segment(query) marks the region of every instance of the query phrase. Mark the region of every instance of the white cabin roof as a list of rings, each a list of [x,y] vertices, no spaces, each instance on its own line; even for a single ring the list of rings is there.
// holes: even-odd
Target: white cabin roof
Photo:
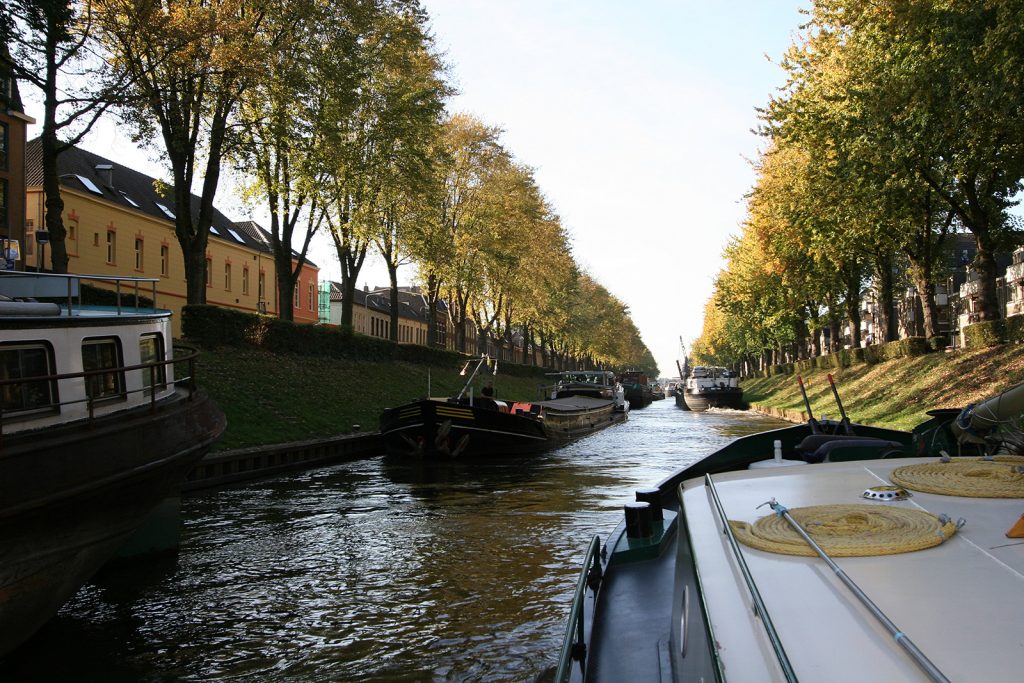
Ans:
[[[966,498],[915,492],[904,502],[874,503],[916,508],[968,521],[953,538],[936,547],[911,553],[871,557],[834,558],[837,564],[951,681],[1020,681],[1024,672],[1024,539],[1008,539],[1004,533],[1024,514],[1024,500]],[[794,557],[739,546],[798,679],[810,681],[928,681],[924,673],[820,558]],[[702,478],[684,482],[681,495],[713,630],[728,680],[763,681],[784,679],[760,620],[753,615],[751,598]],[[890,483],[887,475],[897,467],[924,461],[920,459],[896,459],[752,470],[712,476],[727,518],[751,523],[772,511],[768,507],[756,508],[773,497],[788,508],[830,504],[869,503],[861,495],[867,487]],[[695,609],[690,618],[700,619]]]

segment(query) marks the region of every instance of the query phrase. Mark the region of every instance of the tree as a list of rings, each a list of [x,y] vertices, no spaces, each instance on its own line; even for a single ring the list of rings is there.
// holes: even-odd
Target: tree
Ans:
[[[124,121],[135,128],[137,140],[151,140],[157,133],[162,141],[162,152],[170,166],[174,205],[169,214],[175,225],[175,233],[183,252],[188,304],[201,304],[206,302],[206,250],[223,160],[238,145],[237,111],[241,95],[266,74],[266,66],[287,34],[283,24],[266,22],[266,5],[250,0],[164,0],[95,0],[102,40],[110,52],[113,70],[130,82],[128,102],[121,112]],[[202,186],[198,202],[194,203],[192,191],[199,174]]]
[[[499,129],[487,126],[473,117],[457,113],[444,121],[441,139],[434,150],[439,188],[431,214],[420,224],[414,247],[421,275],[428,282],[427,295],[432,321],[438,298],[446,295],[449,319],[455,331],[456,349],[465,352],[465,325],[469,315],[469,300],[479,287],[479,263],[478,234],[485,229],[487,195],[490,178],[499,164],[507,162],[508,154],[498,141]]]
[[[125,86],[124,74],[118,79],[105,67],[102,55],[98,54],[91,3],[66,0],[12,0],[7,4],[0,30],[0,44],[9,46],[13,76],[39,89],[43,100],[43,117],[41,139],[43,188],[45,199],[45,223],[51,246],[51,261],[54,272],[67,273],[68,258],[58,164],[59,154],[80,142],[113,103]]]
[[[326,194],[321,190],[333,170],[331,145],[336,143],[337,114],[350,111],[355,99],[357,42],[352,29],[351,9],[345,3],[327,5],[311,0],[281,0],[265,22],[291,37],[274,52],[264,78],[257,80],[239,96],[240,143],[236,155],[239,169],[250,179],[244,193],[251,200],[265,200],[269,209],[271,244],[277,280],[279,318],[293,320],[294,290],[312,239],[325,219],[324,207]]]
[[[1018,230],[1006,211],[1016,203],[1024,172],[1024,150],[1021,115],[1024,103],[1019,74],[1006,66],[1007,60],[1020,64],[1013,50],[1019,47],[1019,3],[1009,0],[953,4],[936,0],[879,3],[866,0],[821,0],[813,7],[804,48],[794,48],[788,65],[792,80],[772,118],[781,130],[821,131],[836,124],[847,149],[864,160],[875,159],[875,169],[888,168],[905,187],[924,183],[957,221],[974,234],[978,249],[974,265],[981,282],[981,318],[990,320],[998,315],[995,294],[995,253],[1019,239]],[[815,100],[806,93],[818,93],[816,106],[806,106]]]

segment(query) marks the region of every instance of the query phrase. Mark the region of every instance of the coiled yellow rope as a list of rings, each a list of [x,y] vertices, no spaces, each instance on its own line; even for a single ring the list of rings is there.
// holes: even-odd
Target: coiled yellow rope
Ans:
[[[789,509],[790,514],[826,553],[835,557],[873,556],[910,552],[938,545],[957,532],[957,523],[917,509],[875,504],[842,504]],[[780,515],[773,514],[761,518],[753,524],[730,520],[729,523],[737,540],[752,548],[781,554],[811,556],[816,554]]]
[[[1024,475],[1016,470],[1020,461],[1019,456],[997,456],[995,461],[975,459],[954,461],[946,463],[938,462],[913,464],[895,469],[890,476],[893,483],[912,490],[943,495],[986,498],[1024,498]]]

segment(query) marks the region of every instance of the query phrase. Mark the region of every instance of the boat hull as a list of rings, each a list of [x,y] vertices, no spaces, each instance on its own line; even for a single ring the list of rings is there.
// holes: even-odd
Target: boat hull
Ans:
[[[578,621],[568,624],[559,671],[572,671],[572,676],[560,680],[718,680],[714,643],[707,630],[698,626],[687,630],[685,658],[658,647],[662,643],[673,643],[673,629],[684,620],[683,609],[689,609],[686,624],[700,623],[698,596],[702,595],[690,547],[677,541],[687,537],[685,511],[679,507],[679,487],[684,480],[747,468],[750,464],[770,458],[777,440],[789,455],[813,432],[805,423],[741,437],[694,463],[686,466],[654,485],[655,497],[663,510],[664,520],[653,523],[651,536],[643,539],[629,538],[624,519],[607,537],[596,568],[586,567],[579,584],[582,588]],[[885,443],[897,442],[910,452],[919,438],[911,433],[856,425],[858,435]],[[586,652],[584,663],[572,657],[571,652]],[[852,460],[867,455],[854,447]],[[589,584],[588,577],[599,577]]]
[[[727,408],[741,410],[746,408],[741,389],[733,389],[727,388],[694,392],[686,391],[683,395],[683,402],[690,411],[705,411],[712,408]]]
[[[653,397],[650,388],[645,385],[624,385],[625,395],[626,400],[629,401],[631,409],[646,407],[652,403]]]
[[[539,453],[625,420],[625,412],[616,411],[612,400],[581,397],[567,397],[533,404],[542,410],[543,417],[530,413],[501,412],[493,403],[479,400],[474,404],[433,399],[425,399],[384,411],[380,427],[387,454],[427,459],[469,459],[529,455]]]
[[[143,520],[177,485],[222,433],[226,423],[224,415],[204,393],[181,390],[153,405],[126,411],[84,424],[72,422],[62,426],[4,436],[0,458],[0,538],[4,539],[0,560],[0,656],[26,640],[112,556]]]

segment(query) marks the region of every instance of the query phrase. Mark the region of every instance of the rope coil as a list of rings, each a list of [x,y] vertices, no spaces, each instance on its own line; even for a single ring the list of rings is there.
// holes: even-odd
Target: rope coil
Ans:
[[[958,525],[947,517],[940,518],[930,513],[915,509],[884,505],[847,504],[795,508],[787,511],[829,555],[840,557],[873,556],[912,552],[941,544],[956,533]],[[815,556],[815,552],[790,526],[778,513],[759,518],[753,525],[746,522],[729,520],[729,524],[737,540],[752,548],[786,555]]]
[[[917,491],[942,495],[983,498],[1024,498],[1024,474],[1019,471],[1020,458],[1011,456],[998,456],[991,460],[982,459],[956,460],[947,463],[939,462],[913,464],[897,468],[891,473],[890,478],[894,484]]]

